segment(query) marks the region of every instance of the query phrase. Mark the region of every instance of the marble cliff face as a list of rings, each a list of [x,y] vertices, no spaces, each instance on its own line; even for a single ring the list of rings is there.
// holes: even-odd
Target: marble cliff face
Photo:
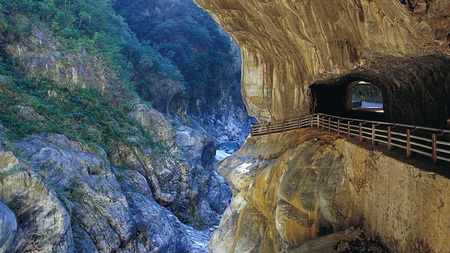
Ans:
[[[331,93],[344,94],[350,83],[356,81],[367,81],[379,87],[382,92],[386,120],[394,120],[406,123],[426,124],[435,126],[443,124],[446,104],[450,104],[445,96],[449,89],[448,72],[449,66],[450,2],[446,0],[429,1],[425,0],[408,1],[390,0],[317,1],[309,0],[275,0],[271,1],[251,0],[195,0],[197,4],[206,10],[233,38],[239,44],[243,60],[242,85],[242,93],[249,113],[261,122],[280,120],[307,114],[316,109],[316,102],[310,88],[323,85],[341,87],[327,92]],[[331,109],[342,105],[326,105]],[[424,107],[421,112],[416,110],[418,106]]]
[[[450,0],[344,0],[330,1],[294,0],[194,0],[204,9],[230,34],[240,47],[242,58],[242,92],[249,114],[256,117],[260,123],[281,120],[316,112],[349,116],[348,106],[352,86],[361,81],[368,82],[380,89],[383,95],[383,120],[436,127],[444,127],[450,111],[450,47]],[[449,215],[448,206],[442,202],[447,194],[448,179],[434,174],[424,172],[412,166],[383,155],[374,149],[365,149],[330,135],[301,131],[249,138],[237,153],[219,164],[217,169],[227,180],[233,191],[233,199],[211,241],[210,252],[331,252],[312,250],[306,243],[319,236],[354,226],[363,226],[370,235],[375,235],[393,252],[448,252],[449,248],[443,236],[448,236],[449,226],[442,217]]]
[[[240,150],[217,165],[217,169],[227,180],[233,191],[233,199],[223,216],[219,227],[211,239],[210,252],[247,252],[281,252],[292,253],[345,252],[334,250],[340,239],[334,240],[331,236],[350,227],[363,227],[368,236],[379,239],[391,252],[450,252],[450,246],[447,239],[450,234],[450,206],[446,201],[450,197],[449,179],[435,173],[424,170],[386,155],[381,149],[362,147],[337,135],[311,129],[303,129],[288,132],[248,138]]]

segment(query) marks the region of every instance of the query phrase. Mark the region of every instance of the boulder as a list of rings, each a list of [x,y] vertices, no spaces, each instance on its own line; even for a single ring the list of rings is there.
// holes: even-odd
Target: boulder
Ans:
[[[182,126],[177,129],[175,140],[177,144],[186,154],[190,161],[194,164],[198,164],[204,166],[204,167],[210,165],[214,159],[217,147],[217,144],[213,138],[209,136],[204,132],[199,131],[193,129],[186,126]]]
[[[57,197],[63,201],[67,207],[73,220],[82,230],[78,229],[74,232],[85,230],[99,251],[111,251],[116,250],[129,242],[135,234],[135,225],[129,210],[128,202],[122,192],[118,191],[120,187],[112,171],[108,160],[105,160],[106,153],[100,149],[95,151],[77,142],[68,140],[65,136],[56,134],[41,134],[24,139],[17,145],[21,151],[21,157],[28,160],[33,169],[40,173],[45,180],[57,193]],[[75,240],[75,247],[83,245]],[[83,235],[75,235],[75,238],[83,238]]]

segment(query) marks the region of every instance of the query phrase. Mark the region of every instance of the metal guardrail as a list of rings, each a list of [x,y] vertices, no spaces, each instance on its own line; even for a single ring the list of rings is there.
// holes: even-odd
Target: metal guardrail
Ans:
[[[393,123],[365,120],[340,117],[319,113],[291,119],[287,120],[258,125],[252,125],[250,133],[252,137],[298,129],[309,127],[316,127],[321,129],[335,132],[339,135],[345,135],[349,138],[354,137],[358,137],[360,142],[367,140],[371,142],[373,146],[382,143],[387,145],[388,150],[395,148],[405,149],[407,158],[415,153],[432,158],[433,164],[437,164],[439,160],[449,162],[450,164],[450,130],[439,129],[417,126]]]
[[[362,100],[352,100],[351,105],[352,103],[352,108],[354,108],[361,107],[362,105]]]

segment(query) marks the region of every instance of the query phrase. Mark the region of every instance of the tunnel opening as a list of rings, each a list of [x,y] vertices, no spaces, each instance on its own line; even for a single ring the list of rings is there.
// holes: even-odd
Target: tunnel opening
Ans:
[[[448,57],[424,56],[411,59],[387,58],[383,59],[383,63],[372,65],[370,69],[352,72],[344,75],[318,81],[310,85],[310,108],[312,112],[323,113],[346,117],[405,124],[437,128],[450,127],[450,95],[450,80],[447,75],[450,68],[450,61]],[[352,88],[362,82],[367,82],[381,90],[383,108],[382,112],[371,112],[367,110],[352,110]]]
[[[347,98],[351,98],[351,101],[347,100],[347,105],[346,110],[348,111],[352,110],[353,111],[368,111],[378,113],[384,113],[383,104],[383,96],[381,90],[376,86],[368,82],[362,81],[356,81],[349,85],[347,90],[352,93],[348,95]]]
[[[343,117],[383,121],[381,120],[386,120],[385,113],[384,104],[386,100],[385,92],[383,92],[383,86],[372,82],[368,80],[344,78],[346,79],[339,82],[329,83],[316,83],[311,86],[310,90],[313,101],[312,111],[315,113],[323,113]]]

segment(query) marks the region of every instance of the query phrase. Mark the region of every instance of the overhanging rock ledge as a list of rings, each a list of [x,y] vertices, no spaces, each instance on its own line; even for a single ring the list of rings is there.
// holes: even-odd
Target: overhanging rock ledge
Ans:
[[[354,81],[367,81],[379,87],[383,91],[384,116],[386,120],[404,123],[427,125],[438,127],[445,125],[446,111],[450,103],[448,96],[450,84],[448,73],[450,67],[449,50],[450,30],[450,4],[448,0],[425,1],[377,0],[333,1],[287,0],[262,1],[258,0],[194,0],[198,5],[208,12],[230,35],[239,44],[243,60],[242,83],[243,98],[250,114],[258,119],[261,123],[285,119],[308,114],[316,108],[314,99],[311,95],[310,87],[316,85],[335,85],[343,87],[337,91],[344,94],[348,84]],[[343,102],[330,107],[344,108]]]

